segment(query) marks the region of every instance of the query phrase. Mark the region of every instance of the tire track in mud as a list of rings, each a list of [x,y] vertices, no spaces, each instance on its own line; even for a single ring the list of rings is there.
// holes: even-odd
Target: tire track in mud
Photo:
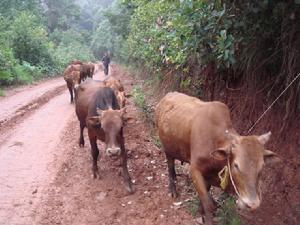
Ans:
[[[43,106],[56,96],[57,96],[63,93],[66,89],[66,85],[64,84],[47,91],[39,97],[32,100],[30,102],[23,106],[19,108],[10,116],[5,118],[0,121],[0,147],[2,143],[3,144],[4,140],[8,138],[11,134],[8,130],[11,130],[16,126],[27,118],[35,112],[35,111]],[[67,101],[66,99],[66,103],[67,105]]]

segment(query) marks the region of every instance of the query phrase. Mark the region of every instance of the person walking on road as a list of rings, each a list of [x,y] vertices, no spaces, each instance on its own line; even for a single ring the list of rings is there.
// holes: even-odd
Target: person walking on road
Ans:
[[[104,68],[104,74],[107,75],[108,75],[109,64],[110,62],[110,58],[107,52],[106,52],[103,57],[102,60],[102,61]]]

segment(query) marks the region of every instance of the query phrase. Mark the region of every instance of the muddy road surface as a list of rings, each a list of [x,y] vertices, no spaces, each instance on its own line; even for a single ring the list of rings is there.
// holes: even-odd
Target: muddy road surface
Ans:
[[[122,177],[120,164],[119,160],[113,160],[104,155],[102,143],[98,142],[100,149],[100,158],[98,163],[102,179],[93,179],[91,171],[92,164],[89,144],[86,129],[85,134],[86,145],[83,149],[78,146],[79,126],[75,113],[74,105],[69,103],[69,95],[63,77],[42,82],[30,87],[25,87],[20,90],[0,99],[0,224],[13,225],[41,224],[50,225],[56,224],[73,225],[97,224],[106,225],[120,224],[124,225],[159,224],[196,224],[197,222],[183,209],[184,203],[174,204],[173,200],[167,195],[167,171],[163,154],[153,143],[149,130],[145,125],[138,110],[130,98],[127,102],[127,114],[131,119],[125,129],[125,145],[128,152],[128,161],[129,171],[134,183],[135,193],[129,196],[125,190]],[[126,92],[130,92],[134,84],[132,78],[115,66],[111,73],[122,80],[125,87]],[[178,187],[180,193],[186,186],[184,177],[179,177]],[[182,195],[180,201],[188,200],[188,196]],[[103,79],[104,75],[100,74],[93,79]]]

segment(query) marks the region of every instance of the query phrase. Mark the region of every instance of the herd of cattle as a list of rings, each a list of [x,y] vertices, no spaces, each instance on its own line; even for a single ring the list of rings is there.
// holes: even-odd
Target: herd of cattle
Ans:
[[[205,224],[213,224],[213,215],[215,208],[215,203],[208,193],[211,186],[220,186],[220,180],[224,191],[237,194],[237,203],[240,209],[246,208],[253,210],[259,207],[261,200],[259,178],[264,164],[280,160],[276,154],[264,147],[271,136],[271,132],[261,135],[242,136],[237,133],[232,124],[228,107],[219,101],[205,102],[193,97],[177,92],[171,92],[161,99],[155,109],[155,121],[162,146],[166,156],[169,175],[169,191],[173,197],[177,197],[175,184],[176,176],[174,165],[174,160],[176,159],[190,164],[190,172],[193,183],[201,201],[201,213],[205,215]],[[75,92],[75,109],[80,125],[80,131],[79,146],[84,146],[83,130],[87,126],[93,161],[92,171],[95,178],[99,175],[97,161],[99,154],[97,139],[105,143],[105,151],[108,156],[115,157],[121,157],[125,188],[129,193],[133,193],[133,185],[127,167],[127,156],[124,144],[123,128],[126,123],[125,98],[123,86],[120,81],[110,75],[103,82],[85,78],[91,78],[101,70],[101,66],[96,64],[74,61],[65,69],[64,78],[70,91],[71,101],[73,103],[73,92]]]

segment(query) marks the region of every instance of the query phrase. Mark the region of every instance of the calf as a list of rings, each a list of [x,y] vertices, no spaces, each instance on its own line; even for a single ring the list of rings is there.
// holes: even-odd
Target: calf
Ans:
[[[111,76],[107,76],[104,81],[105,86],[109,87],[113,89],[117,98],[119,106],[122,108],[125,107],[125,101],[126,101],[125,97],[125,93],[124,88],[120,80],[117,79],[110,75]]]
[[[208,192],[211,186],[220,186],[220,181],[218,178],[218,172],[227,167],[230,179],[229,184],[225,187],[225,191],[234,191],[238,197],[238,206],[244,208],[255,209],[259,207],[261,200],[258,182],[260,173],[265,164],[279,159],[272,151],[266,150],[264,146],[269,139],[271,134],[270,132],[259,136],[240,136],[234,129],[231,122],[229,109],[226,105],[220,102],[204,102],[196,98],[185,95],[177,92],[173,92],[166,95],[157,105],[155,111],[155,121],[157,125],[159,137],[163,146],[168,165],[169,177],[169,190],[173,197],[177,195],[174,179],[175,181],[176,176],[174,166],[175,159],[190,163],[190,171],[193,182],[202,204],[206,220],[206,224],[213,224],[213,216],[214,204]]]
[[[84,146],[83,131],[84,127],[87,126],[93,160],[93,165],[92,170],[95,179],[99,175],[97,163],[99,151],[96,141],[100,140],[105,143],[105,153],[109,156],[120,156],[122,160],[123,175],[125,182],[125,187],[129,194],[133,192],[131,179],[127,167],[127,154],[125,149],[123,132],[124,120],[124,115],[125,109],[120,110],[114,91],[110,88],[101,86],[101,82],[90,81],[77,87],[75,105],[76,114],[80,123],[80,146]]]
[[[75,91],[75,85],[81,83],[80,75],[80,71],[77,69],[77,65],[69,65],[65,70],[63,76],[65,81],[66,81],[68,89],[70,93],[70,100],[72,104],[73,102],[73,94]]]

